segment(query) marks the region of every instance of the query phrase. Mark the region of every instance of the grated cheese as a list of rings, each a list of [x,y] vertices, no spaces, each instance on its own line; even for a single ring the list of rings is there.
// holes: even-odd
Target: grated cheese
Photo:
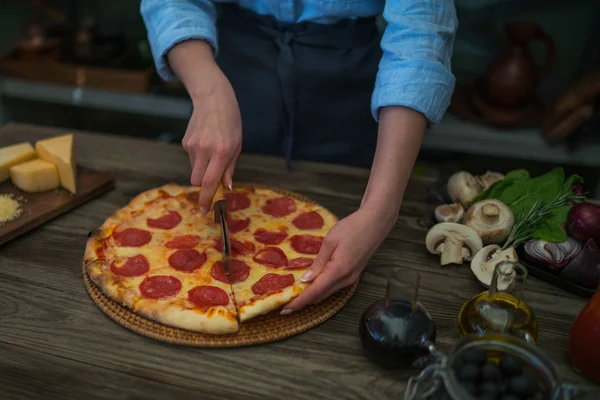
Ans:
[[[7,222],[9,222],[19,217],[22,211],[20,203],[11,196],[13,195],[6,194],[2,194],[0,197],[0,226]]]

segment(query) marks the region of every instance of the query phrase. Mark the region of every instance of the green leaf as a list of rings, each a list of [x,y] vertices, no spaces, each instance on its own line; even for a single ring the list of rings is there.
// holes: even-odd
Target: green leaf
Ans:
[[[528,171],[524,169],[519,169],[517,170],[513,170],[507,173],[504,180],[508,181],[513,180],[525,180],[530,178],[530,175]]]
[[[568,214],[572,207],[572,205],[562,205],[564,206],[556,207],[554,210],[551,218],[549,219],[551,222],[560,226],[563,224],[567,222]]]
[[[573,185],[575,184],[579,184],[583,183],[583,179],[580,175],[573,174],[568,177],[565,181],[562,188],[570,190]]]
[[[535,229],[532,235],[532,238],[545,240],[549,242],[559,243],[563,242],[567,240],[567,233],[562,227],[551,220],[547,220]]]
[[[530,194],[536,197],[545,204],[548,204],[555,199],[560,192],[565,179],[564,171],[562,167],[557,167],[545,174],[534,178],[528,181],[527,184]]]

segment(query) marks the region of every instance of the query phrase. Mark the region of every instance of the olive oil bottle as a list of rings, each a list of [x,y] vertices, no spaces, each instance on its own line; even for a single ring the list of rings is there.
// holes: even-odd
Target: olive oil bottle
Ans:
[[[532,310],[522,299],[522,294],[524,289],[527,271],[523,266],[517,263],[507,261],[497,265],[493,273],[492,281],[489,290],[481,293],[466,301],[463,305],[458,316],[458,325],[459,333],[463,336],[473,333],[483,333],[487,331],[503,332],[520,337],[530,343],[535,344],[538,329],[536,317]]]

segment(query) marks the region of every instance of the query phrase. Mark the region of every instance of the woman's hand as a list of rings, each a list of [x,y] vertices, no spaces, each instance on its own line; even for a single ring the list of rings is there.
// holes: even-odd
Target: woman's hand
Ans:
[[[312,265],[302,278],[303,282],[312,282],[299,296],[284,307],[282,314],[287,314],[308,305],[319,303],[337,291],[356,282],[372,255],[388,234],[395,222],[395,218],[381,221],[381,214],[378,210],[361,207],[359,210],[338,222],[328,233],[325,237],[320,250]]]
[[[373,254],[391,230],[396,221],[402,199],[425,131],[426,121],[422,114],[406,107],[386,107],[381,110],[377,148],[368,184],[359,209],[354,213],[338,222],[328,233],[316,258],[302,280],[311,283],[298,297],[283,307],[282,314],[293,312],[307,305],[319,303],[340,289],[358,280],[362,271]]]
[[[231,188],[233,175],[237,159],[241,151],[242,139],[242,126],[239,108],[232,86],[215,62],[209,45],[203,41],[193,40],[178,44],[169,53],[169,60],[172,67],[184,84],[193,102],[193,111],[182,143],[184,148],[188,153],[192,170],[190,184],[203,187],[199,199],[200,212],[205,215],[209,210],[212,198],[220,182]]]

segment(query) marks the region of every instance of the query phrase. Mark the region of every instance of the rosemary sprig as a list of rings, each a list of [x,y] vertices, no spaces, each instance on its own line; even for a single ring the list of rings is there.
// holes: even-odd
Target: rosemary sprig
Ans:
[[[536,201],[528,211],[522,210],[519,215],[510,231],[507,239],[502,248],[505,249],[511,247],[515,247],[531,239],[532,235],[539,226],[542,223],[552,216],[558,207],[577,203],[585,198],[585,195],[580,195],[573,193],[569,187],[564,187],[550,203],[546,204],[540,201]]]

